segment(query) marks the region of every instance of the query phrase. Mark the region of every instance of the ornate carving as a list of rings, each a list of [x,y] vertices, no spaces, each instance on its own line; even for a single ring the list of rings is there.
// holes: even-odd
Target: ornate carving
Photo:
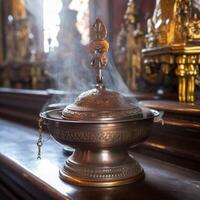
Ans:
[[[148,25],[148,33],[146,36],[146,47],[149,48],[155,47],[159,46],[170,45],[174,43],[185,43],[186,41],[187,35],[187,31],[191,18],[192,7],[191,0],[178,0],[172,1],[174,0],[167,1],[161,0],[157,0],[156,7],[152,19],[148,20],[147,27]]]
[[[58,125],[54,127],[49,127],[49,129],[54,137],[58,139],[59,141],[76,142],[86,143],[95,144],[98,146],[98,144],[101,140],[101,145],[104,146],[113,146],[123,144],[130,143],[134,144],[141,140],[142,140],[147,137],[148,133],[149,127],[136,126],[134,123],[131,128],[125,130],[119,127],[119,130],[111,130],[100,128],[100,131],[96,130],[97,131],[89,130],[84,131],[78,128],[74,129],[66,128],[68,129],[63,129]],[[136,127],[133,126],[135,125]]]
[[[106,66],[107,62],[106,53],[107,53],[109,48],[109,44],[106,39],[107,33],[106,27],[100,19],[97,19],[91,29],[91,38],[92,40],[90,44],[90,50],[92,55],[91,66],[93,66],[95,68],[96,72],[96,77],[97,87],[102,88],[103,86],[102,68]]]
[[[177,63],[178,67],[177,68],[176,73],[179,78],[179,100],[183,102],[187,101],[188,102],[194,102],[194,95],[195,87],[194,89],[195,83],[195,79],[197,75],[198,70],[197,57],[196,55],[191,55],[189,56],[183,55],[178,57],[177,58]]]
[[[141,65],[142,61],[141,50],[144,46],[144,35],[141,29],[141,25],[140,23],[136,23],[136,16],[135,1],[133,0],[129,0],[124,18],[124,24],[122,24],[122,26],[121,30],[118,35],[117,40],[117,45],[115,53],[115,58],[120,72],[123,78],[127,83],[129,87],[130,88],[134,90],[138,89],[138,85],[137,83],[138,81],[141,76]]]
[[[200,20],[197,15],[197,13],[195,13],[193,19],[189,22],[188,27],[188,37],[189,41],[200,41]]]
[[[147,23],[148,27],[148,32],[146,36],[146,49],[143,49],[144,57],[144,77],[146,81],[153,83],[162,84],[167,79],[171,81],[169,81],[168,90],[171,83],[171,88],[173,88],[172,82],[176,82],[174,79],[174,72],[178,76],[179,82],[179,101],[184,102],[194,102],[195,90],[195,80],[198,75],[198,70],[199,60],[197,57],[200,51],[199,45],[200,41],[200,20],[198,16],[200,11],[195,10],[191,0],[171,0],[167,1],[163,0],[157,0],[156,7],[152,19],[149,19]]]

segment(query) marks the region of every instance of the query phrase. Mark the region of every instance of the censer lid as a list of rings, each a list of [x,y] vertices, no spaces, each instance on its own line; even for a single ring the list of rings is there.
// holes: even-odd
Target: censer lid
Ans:
[[[143,110],[138,106],[132,102],[128,98],[124,96],[119,92],[108,89],[107,90],[103,84],[102,69],[107,65],[106,53],[109,48],[109,43],[105,40],[107,32],[105,26],[98,18],[92,28],[91,33],[92,41],[90,45],[90,49],[93,56],[92,58],[91,65],[95,68],[96,72],[96,88],[83,93],[76,99],[74,103],[66,107],[62,112],[62,117],[67,120],[74,121],[103,121],[101,120],[107,121],[114,120],[139,119],[143,119]]]
[[[133,118],[138,119],[143,117],[142,110],[141,108],[134,104],[130,102],[130,100],[119,93],[115,91],[107,89],[100,89],[96,88],[85,92],[80,95],[75,101],[74,103],[66,107],[62,112],[63,118],[72,121],[77,121],[79,120],[84,121],[88,121],[115,120],[123,120]]]

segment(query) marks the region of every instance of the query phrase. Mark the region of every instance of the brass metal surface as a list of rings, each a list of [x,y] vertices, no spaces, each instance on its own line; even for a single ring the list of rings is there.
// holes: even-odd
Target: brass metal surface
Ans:
[[[178,98],[180,102],[195,102],[195,82],[197,82],[197,78],[199,73],[199,69],[200,35],[200,14],[198,10],[193,6],[193,1],[189,0],[172,0],[168,1],[162,0],[157,0],[155,9],[152,18],[148,20],[147,24],[148,28],[148,32],[146,36],[146,46],[143,50],[144,60],[144,76],[147,81],[156,83],[156,82],[160,81],[160,76],[169,76],[171,79],[174,73],[178,79]],[[155,68],[160,69],[155,73]]]
[[[107,62],[106,53],[107,53],[109,48],[109,44],[106,39],[107,34],[107,30],[105,26],[102,21],[98,18],[94,24],[91,29],[91,38],[92,40],[90,44],[90,51],[92,55],[91,64],[92,67],[95,68],[96,72],[96,87],[101,89],[102,88],[104,87],[103,84],[102,70],[105,66],[106,67]]]
[[[68,145],[74,149],[73,153],[66,161],[64,165],[60,170],[60,176],[62,180],[85,186],[102,187],[122,185],[134,182],[143,177],[144,173],[142,168],[136,160],[130,156],[127,150],[130,146],[134,146],[143,141],[147,138],[152,124],[155,117],[160,114],[156,111],[142,108],[126,97],[116,91],[106,89],[103,83],[102,70],[105,66],[107,62],[106,55],[109,46],[105,38],[106,34],[105,27],[98,18],[92,28],[92,39],[90,47],[92,55],[92,60],[91,64],[94,68],[96,72],[96,88],[83,93],[77,98],[73,104],[69,105],[64,109],[55,109],[44,112],[40,115],[47,127],[50,133],[56,141],[64,145]]]
[[[133,118],[143,118],[143,116],[142,109],[137,106],[138,105],[133,105],[129,100],[128,98],[124,98],[124,96],[117,92],[112,90],[106,89],[100,89],[96,88],[85,92],[80,95],[73,104],[68,106],[63,110],[62,114],[64,119],[74,121],[81,120],[88,121],[115,120]]]
[[[108,181],[96,182],[89,180],[81,180],[72,176],[68,175],[66,171],[62,169],[61,168],[60,173],[59,171],[61,179],[67,182],[76,183],[74,184],[82,186],[85,185],[95,187],[112,187],[117,186],[124,185],[136,182],[144,177],[144,172],[143,170],[137,175],[129,179],[120,180],[114,181]]]

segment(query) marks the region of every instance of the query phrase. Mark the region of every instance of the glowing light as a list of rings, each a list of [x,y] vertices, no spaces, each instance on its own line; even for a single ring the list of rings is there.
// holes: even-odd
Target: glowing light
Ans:
[[[74,188],[69,185],[67,185],[59,179],[59,167],[54,164],[50,160],[42,159],[43,160],[38,160],[37,164],[38,164],[36,169],[34,172],[35,175],[53,187],[60,191],[64,194],[68,193],[69,194],[73,192],[74,192]]]
[[[77,21],[76,25],[78,30],[80,33],[82,38],[81,41],[82,44],[85,45],[89,43],[89,31],[90,27],[89,22],[89,0],[72,0],[72,1],[69,6],[70,9],[78,12],[77,17]]]
[[[59,13],[62,7],[62,1],[60,0],[43,0],[43,19],[44,37],[44,51],[48,53],[49,49],[48,39],[51,38],[51,48],[54,48],[58,46],[57,35],[59,30],[60,20]]]
[[[103,151],[102,154],[102,160],[105,161],[109,161],[109,156],[108,151]]]

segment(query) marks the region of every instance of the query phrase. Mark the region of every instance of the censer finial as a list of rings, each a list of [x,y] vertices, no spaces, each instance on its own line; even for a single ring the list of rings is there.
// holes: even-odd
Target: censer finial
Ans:
[[[93,26],[92,26],[90,35],[91,35],[90,51],[92,55],[91,64],[91,66],[95,68],[96,72],[96,80],[97,84],[96,87],[99,88],[104,88],[103,84],[102,69],[106,66],[107,62],[106,53],[107,53],[109,48],[109,44],[107,40],[106,41],[107,34],[107,30],[105,26],[102,21],[98,18],[97,18]]]

